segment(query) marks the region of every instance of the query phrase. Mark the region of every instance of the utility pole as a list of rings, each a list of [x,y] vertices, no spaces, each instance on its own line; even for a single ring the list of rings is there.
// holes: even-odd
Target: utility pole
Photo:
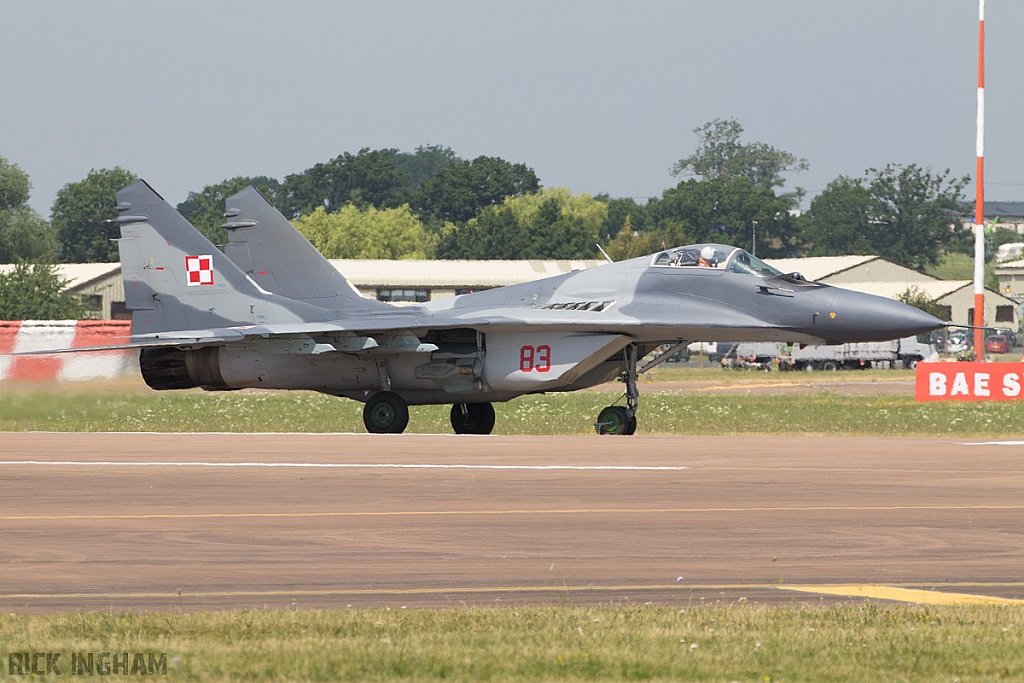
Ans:
[[[984,228],[984,55],[984,10],[985,0],[979,0],[979,32],[976,149],[977,162],[975,179],[976,187],[975,216],[974,313],[974,318],[971,322],[974,326],[974,358],[978,361],[984,360],[984,284],[984,261],[985,251]]]

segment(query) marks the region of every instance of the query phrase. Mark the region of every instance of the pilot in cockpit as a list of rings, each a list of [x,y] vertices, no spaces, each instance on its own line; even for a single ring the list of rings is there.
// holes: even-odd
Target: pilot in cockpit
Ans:
[[[699,266],[713,268],[716,264],[716,255],[714,247],[710,246],[705,246],[701,251],[698,262]]]

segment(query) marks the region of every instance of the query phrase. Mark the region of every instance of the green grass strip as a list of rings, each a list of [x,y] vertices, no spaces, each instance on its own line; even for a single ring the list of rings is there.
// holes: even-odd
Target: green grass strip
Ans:
[[[801,394],[776,394],[648,393],[641,397],[638,434],[700,434],[789,434],[990,437],[1019,437],[1024,419],[1024,403],[915,403],[911,397],[885,394],[842,396],[823,389]],[[310,392],[208,392],[93,391],[75,388],[59,392],[23,390],[0,392],[0,431],[122,432],[127,431],[181,432],[363,432],[362,403]],[[591,435],[598,411],[618,398],[617,394],[589,391],[576,393],[527,396],[495,406],[497,414],[495,433],[513,435]],[[448,405],[438,406],[412,406],[409,433],[451,433]]]
[[[686,608],[650,605],[517,607],[422,610],[391,609],[318,611],[244,611],[173,614],[60,614],[48,616],[0,615],[0,653],[6,672],[11,652],[60,652],[61,677],[69,677],[71,653],[129,652],[129,664],[137,652],[167,655],[167,672],[156,680],[253,681],[581,681],[916,681],[927,682],[1024,680],[1024,607],[933,607],[869,603],[823,607],[768,607],[737,603]],[[25,680],[39,676],[11,676],[10,680]]]

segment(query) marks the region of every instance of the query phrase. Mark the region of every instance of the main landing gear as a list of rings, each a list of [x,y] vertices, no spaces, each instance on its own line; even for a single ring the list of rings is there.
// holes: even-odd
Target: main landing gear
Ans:
[[[374,395],[364,404],[363,421],[368,432],[379,434],[401,434],[406,428],[409,421],[409,412],[407,402],[398,394],[391,391],[381,391]],[[450,420],[456,434],[475,434],[486,435],[492,432],[495,422],[495,412],[491,403],[467,403],[452,405]]]
[[[456,434],[478,434],[483,435],[490,434],[495,424],[495,412],[493,406],[489,403],[464,403],[452,405],[450,420]]]
[[[374,395],[366,402],[363,412],[363,420],[368,433],[388,433],[399,434],[403,432],[408,425],[409,417],[407,402],[399,394],[389,391],[382,391]]]
[[[595,429],[599,434],[622,435],[633,435],[637,427],[636,413],[638,406],[639,392],[637,386],[637,349],[635,345],[631,344],[624,349],[626,365],[622,378],[626,385],[626,407],[614,405],[606,407],[601,411],[595,424]]]

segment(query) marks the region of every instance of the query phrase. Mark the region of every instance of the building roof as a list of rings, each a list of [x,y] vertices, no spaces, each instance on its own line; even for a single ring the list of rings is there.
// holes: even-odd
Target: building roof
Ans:
[[[881,296],[892,299],[897,299],[911,287],[917,288],[934,301],[938,301],[965,288],[972,288],[974,283],[970,280],[940,280],[936,279],[929,281],[897,282],[871,282],[843,283],[842,288],[865,293]],[[986,297],[995,296],[1009,304],[1017,305],[1015,301],[999,292],[986,288],[985,293]]]
[[[1020,260],[1012,261],[998,264],[995,267],[995,271],[998,275],[1003,271],[1011,271],[1015,272],[1024,270],[1024,259]]]
[[[985,215],[988,217],[1005,217],[1009,218],[1016,217],[1024,217],[1024,202],[1020,201],[998,202],[986,201],[985,206]]]
[[[103,278],[120,272],[120,263],[94,263],[56,264],[56,271],[60,276],[69,281],[68,289],[75,289],[92,283]],[[0,273],[7,274],[15,268],[15,264],[0,264]]]
[[[460,260],[362,260],[347,259],[330,261],[332,265],[355,286],[432,287],[497,287],[540,279],[600,265],[607,262],[600,260],[494,260],[482,261]]]
[[[897,299],[905,292],[912,287],[916,288],[933,300],[938,300],[965,287],[972,286],[972,281],[968,280],[935,280],[927,281],[901,282],[871,282],[843,283],[842,288],[892,299]]]
[[[819,281],[824,278],[881,258],[876,255],[850,255],[848,256],[837,256],[773,259],[764,259],[766,263],[785,273],[800,272],[806,280]]]

